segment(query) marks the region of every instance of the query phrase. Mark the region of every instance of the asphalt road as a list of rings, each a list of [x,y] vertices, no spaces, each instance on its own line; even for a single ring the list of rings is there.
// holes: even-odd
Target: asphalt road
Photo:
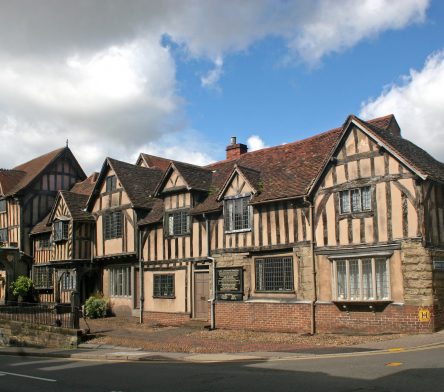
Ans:
[[[37,391],[173,391],[178,392],[189,391],[268,391],[333,391],[360,392],[366,391],[401,392],[444,392],[444,347],[424,350],[381,354],[366,354],[287,361],[280,360],[254,363],[193,364],[180,362],[176,363],[154,362],[104,362],[61,359],[12,356],[0,356],[0,392]]]

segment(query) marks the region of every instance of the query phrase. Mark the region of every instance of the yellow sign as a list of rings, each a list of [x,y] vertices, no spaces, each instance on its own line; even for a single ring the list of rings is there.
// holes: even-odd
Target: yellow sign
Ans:
[[[418,317],[420,322],[429,322],[431,318],[431,314],[429,310],[424,308],[421,308],[418,313]]]

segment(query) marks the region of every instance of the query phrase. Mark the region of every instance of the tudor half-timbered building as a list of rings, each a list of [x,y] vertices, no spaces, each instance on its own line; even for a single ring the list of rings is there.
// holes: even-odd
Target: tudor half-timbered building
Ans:
[[[31,261],[32,253],[32,246],[29,235],[32,228],[47,215],[52,206],[58,191],[70,189],[76,182],[84,180],[86,176],[69,148],[65,147],[48,153],[33,159],[12,169],[0,169],[0,176],[0,263],[4,269],[9,271],[5,280],[5,285],[10,283],[20,274],[26,274]]]
[[[113,159],[107,158],[103,165],[97,181],[87,203],[87,211],[94,216],[96,224],[93,244],[94,260],[101,272],[103,294],[110,298],[113,310],[118,313],[132,314],[137,315],[140,302],[139,295],[140,291],[139,286],[140,278],[138,271],[140,257],[138,220],[146,216],[153,206],[154,202],[152,196],[162,174],[162,170],[133,165]]]
[[[68,191],[59,191],[57,195],[53,206],[49,214],[31,230],[31,236],[33,243],[33,256],[34,262],[32,270],[32,276],[35,289],[39,292],[40,302],[70,303],[72,292],[78,292],[82,302],[100,289],[99,285],[100,279],[97,268],[93,262],[93,240],[95,233],[95,220],[91,213],[85,211],[87,201],[97,179],[97,173],[93,173],[85,180],[76,184]]]
[[[139,222],[143,234],[141,243],[145,277],[142,292],[145,302],[143,309],[148,319],[179,324],[190,318],[209,319],[215,327],[304,332],[329,331],[429,331],[443,326],[442,226],[444,221],[442,202],[442,178],[444,166],[418,147],[402,138],[398,124],[392,115],[365,122],[351,115],[343,126],[301,141],[248,153],[246,147],[235,140],[227,148],[227,159],[205,167],[171,162],[156,190],[157,201],[149,214]],[[144,160],[142,154],[137,164],[153,165],[153,159]]]

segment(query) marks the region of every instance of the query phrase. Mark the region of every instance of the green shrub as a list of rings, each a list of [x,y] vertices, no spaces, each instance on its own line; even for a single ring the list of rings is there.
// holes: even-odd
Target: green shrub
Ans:
[[[28,277],[23,275],[21,275],[11,284],[11,288],[14,296],[17,296],[22,298],[23,299],[29,298],[31,294],[33,289],[33,284],[32,280]]]
[[[88,318],[101,318],[106,316],[107,312],[108,305],[108,301],[104,298],[95,296],[90,296],[85,303],[85,316]]]

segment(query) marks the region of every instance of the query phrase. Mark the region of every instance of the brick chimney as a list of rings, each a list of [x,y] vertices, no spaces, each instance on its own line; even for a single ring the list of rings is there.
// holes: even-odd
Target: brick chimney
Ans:
[[[226,148],[226,158],[229,159],[239,158],[241,155],[247,153],[248,149],[246,145],[241,143],[237,143],[236,137],[234,136],[232,137],[231,138],[231,143]]]

